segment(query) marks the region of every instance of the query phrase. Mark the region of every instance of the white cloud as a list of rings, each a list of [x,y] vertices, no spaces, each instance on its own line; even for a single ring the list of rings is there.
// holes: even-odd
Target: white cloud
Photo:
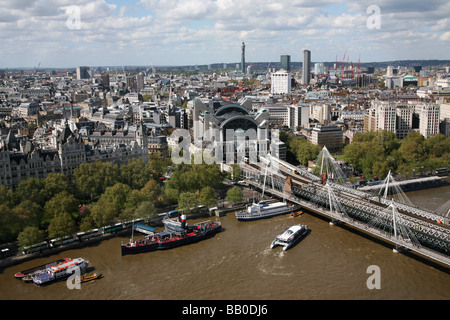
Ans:
[[[58,62],[65,66],[72,66],[83,63],[90,65],[113,64],[146,64],[151,60],[156,64],[194,64],[218,62],[238,62],[240,58],[240,42],[245,41],[247,45],[247,59],[255,61],[279,61],[279,54],[292,54],[292,61],[300,61],[302,47],[310,45],[313,60],[334,61],[336,55],[341,56],[347,48],[355,57],[361,52],[363,60],[404,59],[417,57],[448,59],[445,55],[449,50],[450,2],[434,0],[419,3],[403,0],[397,1],[377,0],[381,13],[381,29],[369,30],[366,25],[368,15],[366,9],[374,1],[345,2],[341,0],[321,0],[317,1],[297,0],[139,0],[121,3],[110,0],[0,0],[0,38],[2,42],[0,57],[3,66],[33,66],[37,52],[46,52],[39,57],[48,65]],[[67,8],[73,5],[80,6],[81,29],[69,30],[66,24],[68,17]]]
[[[449,41],[450,39],[450,31],[448,31],[444,33],[439,37],[440,40],[445,41]]]

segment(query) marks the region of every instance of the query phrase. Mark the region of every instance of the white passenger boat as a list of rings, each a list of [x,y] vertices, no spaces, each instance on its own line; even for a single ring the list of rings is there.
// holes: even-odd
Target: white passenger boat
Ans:
[[[286,251],[288,249],[293,245],[308,231],[308,227],[305,225],[293,225],[286,230],[275,238],[270,247],[272,249],[277,246],[283,246],[283,251]]]
[[[255,203],[250,206],[245,210],[236,212],[236,218],[240,221],[247,221],[260,219],[265,218],[269,218],[275,216],[289,213],[300,208],[300,206],[296,205],[290,205],[285,202],[278,202],[266,204],[261,202],[259,203]]]
[[[47,268],[44,272],[33,277],[33,281],[36,285],[40,286],[48,283],[66,278],[78,271],[80,272],[80,274],[84,273],[89,263],[90,262],[81,258],[76,258],[76,259]]]

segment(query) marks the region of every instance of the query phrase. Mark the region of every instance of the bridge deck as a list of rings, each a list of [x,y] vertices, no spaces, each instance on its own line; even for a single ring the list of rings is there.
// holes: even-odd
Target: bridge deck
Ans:
[[[368,224],[346,215],[333,212],[326,208],[308,201],[297,196],[292,193],[288,193],[272,188],[273,183],[272,178],[280,183],[280,179],[285,181],[287,177],[292,178],[292,188],[295,185],[301,188],[312,186],[319,188],[324,186],[317,183],[320,179],[310,173],[295,167],[283,161],[276,159],[280,166],[276,173],[267,172],[264,186],[261,180],[261,176],[265,173],[266,164],[254,165],[241,164],[241,167],[247,177],[246,182],[251,185],[273,195],[290,201],[299,204],[306,209],[310,211],[326,217],[334,221],[339,221],[358,230],[412,251],[424,257],[431,259],[447,266],[450,266],[450,257],[444,253],[436,251],[430,248],[397,238],[383,230],[372,227]],[[340,191],[340,201],[347,202],[351,202],[357,207],[363,207],[373,213],[381,211],[387,206],[387,202],[362,191],[353,189],[333,183],[331,183],[332,187]],[[438,226],[434,224],[435,215],[419,208],[414,208],[406,205],[400,204],[399,209],[405,210],[405,213],[411,213],[411,218],[417,226],[419,223],[424,229],[431,230],[432,235],[445,238],[444,241],[448,241],[449,236],[449,230],[448,226]],[[430,222],[413,218],[416,213],[418,218],[426,219]],[[317,189],[317,192],[323,193],[325,189]],[[298,175],[292,175],[293,171]]]

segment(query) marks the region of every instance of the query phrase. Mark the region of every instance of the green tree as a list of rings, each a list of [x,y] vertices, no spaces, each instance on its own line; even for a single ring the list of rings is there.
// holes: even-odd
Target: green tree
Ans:
[[[164,175],[172,164],[172,162],[170,158],[163,158],[161,157],[157,154],[152,154],[148,156],[148,161],[147,166],[151,173],[152,171],[153,173],[153,179],[158,180],[159,180],[159,177]]]
[[[49,173],[46,178],[42,180],[43,186],[42,194],[46,202],[54,196],[59,193],[63,191],[69,193],[72,191],[68,181],[68,177],[61,173]]]
[[[216,193],[211,187],[207,186],[203,188],[202,188],[199,194],[199,198],[198,199],[200,204],[202,204],[208,207],[212,207],[216,206],[218,202],[218,198]]]
[[[36,227],[28,226],[19,234],[17,239],[18,241],[19,249],[22,250],[26,247],[35,244],[39,243],[43,241],[45,237],[45,235],[44,231],[40,230]]]
[[[107,202],[101,199],[92,206],[91,212],[91,216],[96,226],[96,227],[100,227],[109,225],[114,223],[119,216],[120,210],[115,202]]]
[[[0,195],[1,203],[9,207],[10,208],[14,207],[17,201],[17,196],[12,189],[6,186],[2,185],[0,187]]]
[[[128,197],[132,190],[128,185],[121,183],[116,183],[116,184],[110,187],[106,188],[105,192],[101,195],[100,200],[103,202],[114,203],[117,207],[118,210],[121,211],[127,206]]]
[[[134,218],[142,218],[151,219],[157,217],[157,212],[153,202],[149,201],[143,201],[134,211]]]
[[[24,200],[30,200],[40,205],[44,205],[46,199],[43,194],[44,186],[43,180],[39,179],[35,177],[32,177],[25,180],[20,181],[16,188],[16,192],[18,199],[20,202]]]
[[[425,141],[424,142],[424,149],[426,153],[430,156],[435,157],[441,157],[445,154],[450,152],[450,137],[445,137],[445,135],[441,134],[437,134],[430,137]]]
[[[190,214],[195,212],[198,206],[198,199],[196,195],[192,192],[184,192],[180,194],[178,203],[178,207],[177,209],[185,213],[186,214]]]
[[[30,226],[39,227],[41,223],[42,217],[42,210],[40,206],[36,203],[29,200],[24,200],[13,209],[13,213],[15,217],[19,220],[22,227]]]
[[[388,161],[375,161],[372,170],[371,174],[372,173],[374,177],[378,177],[380,179],[384,179],[387,175],[389,171],[391,169],[389,166]]]
[[[129,186],[133,189],[141,189],[150,178],[150,171],[148,166],[144,163],[142,159],[134,159],[125,164],[121,165],[120,170],[123,184],[124,183]]]
[[[167,184],[165,189],[164,187],[164,202],[169,205],[172,204],[176,204],[180,195],[180,193],[178,189],[172,188],[167,187]]]
[[[3,204],[0,204],[0,240],[2,243],[10,241],[16,238],[21,229],[21,226],[17,218],[12,209],[7,206]]]
[[[49,237],[54,238],[63,237],[61,236],[71,235],[77,231],[76,223],[70,213],[63,212],[56,215],[51,221],[48,227],[48,233]]]
[[[147,201],[147,196],[140,190],[132,190],[129,194],[127,198],[127,208],[135,209],[138,206],[144,201]]]
[[[240,202],[244,200],[243,194],[241,188],[237,187],[239,186],[235,186],[233,187],[227,191],[226,196],[226,201],[233,203]]]
[[[399,151],[406,162],[412,163],[413,162],[417,162],[421,160],[424,154],[424,151],[422,143],[417,141],[418,140],[409,140],[403,142],[399,149]]]
[[[146,199],[148,201],[156,202],[161,194],[162,194],[162,191],[160,186],[156,180],[151,179],[146,182],[144,186],[140,191]]]
[[[180,193],[184,192],[201,190],[204,186],[209,186],[213,188],[217,188],[221,185],[223,177],[220,167],[216,164],[194,164],[190,165],[182,163],[176,167],[172,174],[171,179],[166,183],[166,187],[170,189],[178,189]]]
[[[64,191],[57,194],[52,198],[45,203],[44,210],[46,219],[51,219],[59,215],[59,214],[66,213],[73,217],[77,217],[78,213],[79,203],[77,199],[71,194],[66,191]]]
[[[80,228],[80,232],[85,232],[93,229],[94,227],[94,222],[91,216],[86,216],[84,217],[83,217],[80,223],[79,230]]]
[[[106,188],[111,186],[120,181],[119,169],[118,165],[108,162],[103,163],[99,161],[88,163],[82,163],[74,170],[73,181],[78,191],[81,195],[90,197],[91,201],[95,198],[99,197],[105,190]]]
[[[384,161],[384,149],[377,143],[373,141],[369,141],[353,142],[345,147],[343,153],[344,160],[349,163],[357,170],[364,173],[367,176],[372,175],[372,170],[375,162],[380,162]]]

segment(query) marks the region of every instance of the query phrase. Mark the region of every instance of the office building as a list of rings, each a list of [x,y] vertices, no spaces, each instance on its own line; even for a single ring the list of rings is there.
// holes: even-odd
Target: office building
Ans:
[[[291,59],[290,55],[281,55],[280,60],[281,69],[287,70],[289,73],[291,70]]]
[[[308,50],[304,50],[303,53],[303,59],[302,78],[302,83],[305,84],[309,84],[310,82],[311,76],[310,72],[311,66],[311,52]]]
[[[298,103],[300,104],[289,106],[289,127],[292,129],[297,130],[301,127],[305,128],[308,124],[309,122],[309,118],[310,108],[308,104],[302,104]]]
[[[331,152],[337,151],[342,148],[344,143],[343,136],[343,132],[339,126],[333,125],[321,126],[323,125],[318,125],[312,129],[311,136],[311,142],[317,145],[324,146]]]
[[[291,93],[291,74],[286,70],[283,69],[271,74],[271,93],[274,94],[287,94]]]
[[[78,66],[76,69],[77,76],[77,80],[88,79],[90,78],[89,71],[89,67],[85,66]]]
[[[315,75],[324,74],[324,63],[315,63],[314,67]]]
[[[439,133],[439,128],[440,108],[439,104],[431,103],[421,103],[416,106],[416,112],[418,112],[420,121],[419,124],[419,132],[426,138],[427,138],[436,134]]]
[[[400,103],[393,103],[386,101],[374,101],[371,107],[364,116],[364,131],[388,130],[396,133],[397,137],[401,139],[405,138],[410,131],[417,129],[426,138],[439,133],[440,113],[440,105],[433,103],[416,102]]]
[[[396,105],[386,101],[373,101],[371,108],[367,112],[364,118],[364,130],[367,131],[388,130],[396,133],[396,115],[397,117],[396,109]]]
[[[414,108],[409,105],[401,104],[403,105],[397,105],[396,112],[397,117],[396,120],[396,134],[399,139],[401,139],[405,138],[412,129],[413,127],[412,125]]]

